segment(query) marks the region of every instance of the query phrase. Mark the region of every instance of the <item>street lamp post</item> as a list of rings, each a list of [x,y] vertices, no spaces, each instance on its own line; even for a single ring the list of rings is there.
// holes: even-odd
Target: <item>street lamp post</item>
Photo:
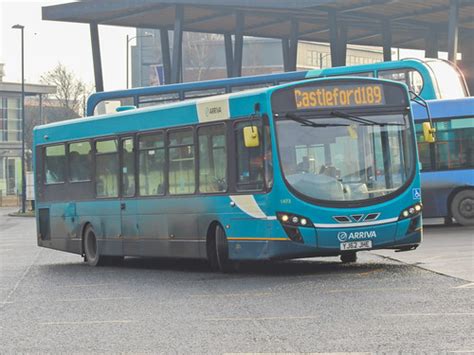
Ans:
[[[126,87],[128,90],[129,86],[129,44],[133,39],[140,38],[154,37],[155,36],[151,33],[145,33],[145,35],[140,36],[136,36],[130,37],[127,33],[126,40]]]
[[[26,183],[25,160],[25,88],[24,65],[24,25],[17,24],[13,26],[12,25],[12,29],[17,29],[21,30],[21,132],[22,139],[21,158],[21,178],[22,182],[21,203],[21,212],[24,213],[26,212]]]

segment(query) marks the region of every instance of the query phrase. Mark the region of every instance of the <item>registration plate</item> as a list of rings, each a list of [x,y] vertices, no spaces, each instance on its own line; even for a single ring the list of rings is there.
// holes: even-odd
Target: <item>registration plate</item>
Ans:
[[[372,248],[372,241],[370,240],[366,240],[364,241],[360,241],[348,242],[340,243],[340,250],[344,251],[349,250],[369,249]]]

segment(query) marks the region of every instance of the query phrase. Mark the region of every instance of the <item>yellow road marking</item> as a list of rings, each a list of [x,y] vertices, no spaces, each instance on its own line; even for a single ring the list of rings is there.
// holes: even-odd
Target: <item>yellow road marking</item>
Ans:
[[[205,320],[210,321],[256,321],[277,320],[297,320],[314,319],[318,319],[322,318],[319,316],[275,316],[273,317],[240,317],[218,318],[208,318]]]

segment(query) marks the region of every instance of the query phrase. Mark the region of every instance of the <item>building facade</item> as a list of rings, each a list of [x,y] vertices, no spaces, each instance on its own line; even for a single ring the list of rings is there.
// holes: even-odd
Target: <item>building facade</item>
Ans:
[[[185,33],[183,40],[183,66],[182,73],[184,82],[218,79],[227,77],[226,61],[223,36],[214,34],[192,33]],[[143,87],[163,84],[163,75],[160,36],[160,32],[153,30],[137,29],[137,36],[136,45],[132,46],[131,57],[132,87]],[[283,56],[281,46],[281,41],[272,39],[246,37],[244,41],[242,75],[254,75],[283,72]],[[332,67],[329,44],[300,41],[298,48],[297,70],[304,70]],[[383,61],[383,52],[381,48],[349,45],[347,51],[346,65],[368,64]],[[172,31],[170,35],[172,40]]]
[[[4,82],[0,74],[0,192],[2,196],[17,195],[21,189],[21,152],[22,140],[21,83]],[[40,96],[55,93],[56,88],[53,86],[29,84],[25,84],[25,96],[29,97],[34,96]],[[3,65],[0,65],[0,72],[1,74]]]

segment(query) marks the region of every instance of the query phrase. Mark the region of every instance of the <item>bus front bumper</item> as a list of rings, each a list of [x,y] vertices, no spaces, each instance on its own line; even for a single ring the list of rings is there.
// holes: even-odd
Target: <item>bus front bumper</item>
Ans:
[[[303,240],[298,242],[288,239],[259,238],[242,240],[229,239],[229,259],[234,260],[261,260],[284,259],[323,256],[335,256],[342,255],[341,244],[353,238],[358,241],[370,240],[372,247],[353,250],[354,251],[385,249],[393,249],[403,251],[416,249],[422,240],[421,216],[417,220],[409,219],[374,227],[369,230],[363,228],[337,229],[327,228],[323,229],[311,228],[300,228],[301,235]]]

